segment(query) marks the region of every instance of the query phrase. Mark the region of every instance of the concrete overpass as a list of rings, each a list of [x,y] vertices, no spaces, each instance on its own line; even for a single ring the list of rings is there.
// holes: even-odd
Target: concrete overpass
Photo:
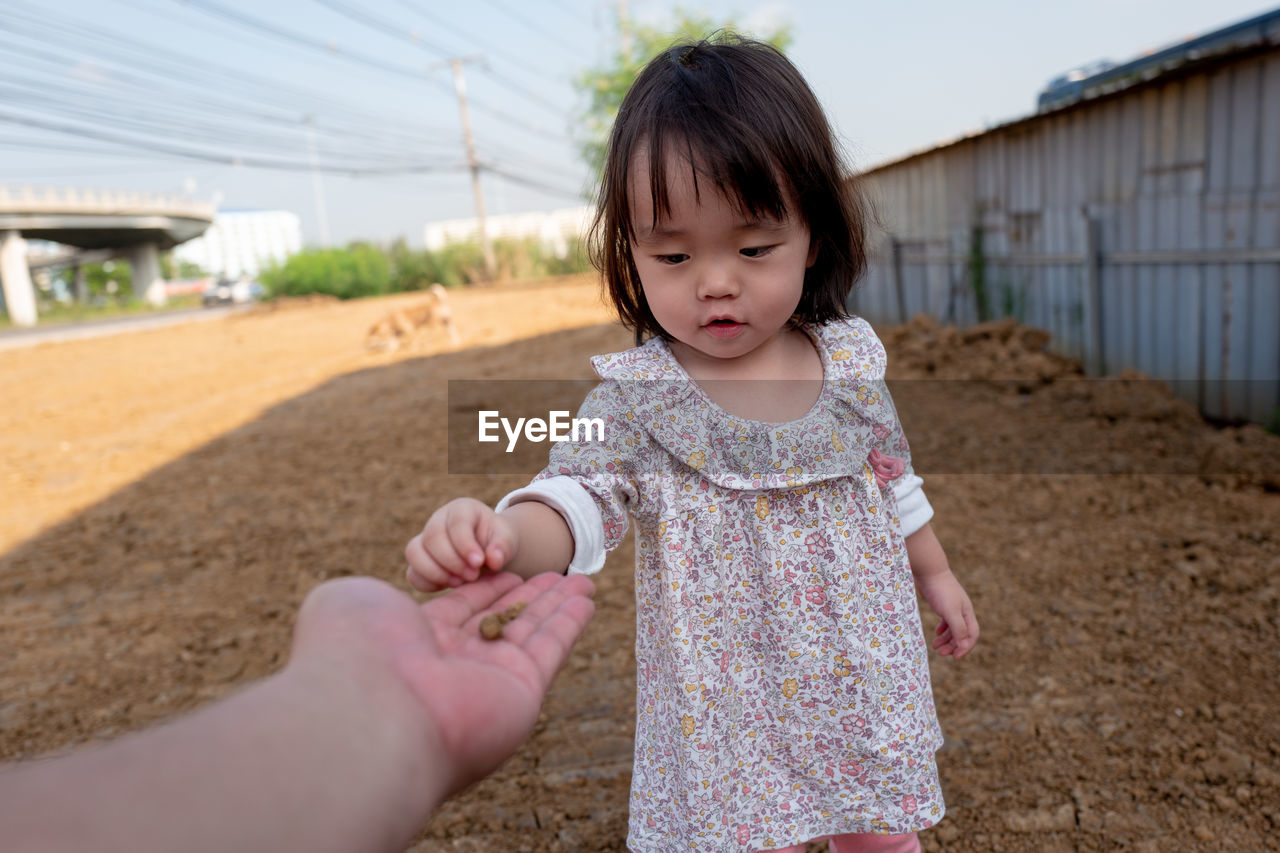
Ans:
[[[156,305],[164,304],[165,296],[159,261],[159,252],[201,235],[212,223],[216,207],[181,197],[122,191],[104,191],[69,189],[16,189],[0,186],[0,277],[6,309],[15,326],[30,326],[36,324],[36,301],[26,254],[26,239],[47,240],[82,249],[124,258],[130,263],[134,292]]]

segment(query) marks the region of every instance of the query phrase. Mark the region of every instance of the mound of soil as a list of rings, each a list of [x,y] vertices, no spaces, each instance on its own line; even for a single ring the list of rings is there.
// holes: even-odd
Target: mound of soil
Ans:
[[[895,399],[937,515],[933,525],[977,607],[983,639],[968,659],[933,661],[934,686],[946,742],[938,758],[950,812],[921,839],[929,851],[1273,851],[1280,820],[1280,580],[1280,498],[1273,480],[1280,439],[1252,429],[1216,430],[1179,400],[1139,377],[1095,382],[1044,349],[1043,333],[1014,326],[962,331],[918,323],[882,331],[889,353]],[[0,387],[12,408],[3,418],[6,553],[0,559],[0,759],[13,760],[117,735],[216,698],[282,665],[296,606],[323,578],[365,572],[402,585],[402,545],[439,503],[462,494],[493,502],[525,477],[448,476],[444,435],[450,378],[590,378],[587,355],[628,347],[629,334],[606,322],[590,282],[451,294],[462,345],[412,359],[367,354],[362,337],[389,302],[320,305],[172,330],[0,354]],[[422,851],[622,851],[625,837],[634,699],[632,547],[628,540],[599,575],[596,618],[553,688],[534,737],[496,774],[444,806],[413,848]],[[228,372],[203,369],[211,351],[245,368]]]

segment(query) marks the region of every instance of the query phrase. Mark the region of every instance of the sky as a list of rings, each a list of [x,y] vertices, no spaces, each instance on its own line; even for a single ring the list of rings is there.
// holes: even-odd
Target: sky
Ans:
[[[789,25],[793,41],[788,53],[822,101],[854,167],[860,170],[1035,111],[1036,96],[1052,77],[1101,58],[1117,62],[1277,8],[1245,0],[1077,0],[1073,4],[996,0],[906,2],[730,0],[345,0],[64,0],[38,6],[31,0],[0,0],[0,185],[134,190],[186,194],[224,209],[284,209],[298,214],[308,245],[404,239],[420,246],[425,224],[476,215],[450,58],[460,57],[477,157],[489,167],[480,182],[489,214],[549,210],[586,204],[590,178],[579,154],[584,99],[573,83],[585,70],[607,63],[618,47],[620,11],[634,22],[662,27],[678,5],[759,35]]]

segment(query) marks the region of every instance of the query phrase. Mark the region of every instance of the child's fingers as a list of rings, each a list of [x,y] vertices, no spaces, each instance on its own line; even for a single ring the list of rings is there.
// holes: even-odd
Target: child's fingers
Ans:
[[[427,577],[443,586],[457,586],[463,582],[469,567],[462,555],[453,543],[451,530],[442,518],[438,523],[434,521],[428,525],[421,535],[421,558],[417,563],[411,558],[410,563]]]
[[[478,576],[480,566],[484,563],[483,535],[477,539],[477,534],[487,525],[485,514],[487,508],[477,502],[469,501],[454,501],[447,506],[444,524],[450,546],[458,561],[456,572],[471,580]]]
[[[951,655],[957,645],[953,634],[947,622],[944,619],[939,625],[936,633],[937,635],[932,645],[935,650],[940,654],[947,656]]]
[[[485,548],[482,564],[492,571],[500,571],[512,557],[515,551],[515,541],[511,525],[495,513],[491,513],[481,520],[481,538]]]
[[[410,540],[405,549],[404,555],[408,564],[407,579],[411,585],[423,592],[434,592],[449,585],[450,575],[426,550],[423,533],[419,533]]]
[[[434,593],[445,587],[427,579],[411,565],[406,567],[406,581],[410,586],[419,591],[425,593]]]
[[[961,615],[965,628],[964,635],[958,638],[955,658],[960,658],[967,654],[976,644],[979,634],[979,627],[970,602],[966,601],[962,604]]]

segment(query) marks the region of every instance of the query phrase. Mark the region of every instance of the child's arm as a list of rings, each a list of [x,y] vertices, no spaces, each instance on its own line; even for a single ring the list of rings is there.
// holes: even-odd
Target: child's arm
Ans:
[[[972,650],[978,639],[979,628],[970,599],[950,569],[946,555],[930,525],[926,523],[905,539],[909,561],[917,587],[936,614],[941,618],[933,645],[941,655],[953,655],[957,660]]]
[[[421,533],[412,538],[405,549],[408,583],[421,591],[432,592],[476,580],[483,571],[508,571],[527,579],[545,572],[564,574],[574,555],[574,540],[564,519],[554,508],[537,501],[527,501],[511,505],[499,513],[477,500],[462,497],[448,503],[430,517]]]

